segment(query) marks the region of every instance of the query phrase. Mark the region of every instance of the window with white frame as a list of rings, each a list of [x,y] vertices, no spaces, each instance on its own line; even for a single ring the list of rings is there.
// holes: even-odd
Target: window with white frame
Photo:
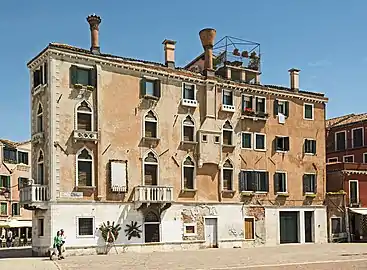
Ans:
[[[42,63],[37,69],[33,71],[33,88],[35,88],[41,85],[47,84],[48,78],[48,66],[47,62]]]
[[[197,234],[196,227],[196,223],[184,223],[184,236],[196,236]]]
[[[346,131],[335,132],[335,150],[337,151],[341,150],[345,150],[346,148]]]
[[[21,211],[20,208],[20,204],[18,203],[12,203],[12,216],[20,216]]]
[[[187,156],[183,163],[183,189],[186,190],[192,190],[196,187],[194,187],[195,175],[195,164],[193,160],[190,156]]]
[[[306,194],[315,194],[317,190],[317,183],[316,174],[309,173],[303,175],[303,193]]]
[[[367,153],[363,153],[363,163],[367,163]]]
[[[156,116],[155,115],[152,111],[150,111],[145,115],[144,120],[144,137],[147,138],[157,138],[157,134],[158,124],[157,126],[158,121]]]
[[[286,193],[287,191],[287,180],[286,173],[284,172],[276,172],[274,175],[274,192],[277,193]]]
[[[77,186],[86,187],[90,187],[94,186],[93,179],[93,156],[92,152],[87,149],[88,148],[83,148],[82,150],[78,152],[77,157]]]
[[[334,234],[338,234],[342,232],[342,218],[340,217],[332,217],[330,218],[331,228],[331,233]]]
[[[196,100],[195,87],[195,85],[186,83],[183,83],[183,99],[192,100]]]
[[[77,106],[76,114],[77,126],[77,130],[86,131],[92,131],[93,129],[92,125],[93,121],[93,117],[92,110],[88,103],[84,100]]]
[[[242,106],[244,111],[254,111],[253,101],[253,97],[249,95],[243,95],[242,98]]]
[[[229,105],[231,106],[235,105],[233,103],[233,92],[231,90],[227,90],[223,89],[222,92],[223,99],[222,101],[224,105]]]
[[[232,146],[233,144],[233,128],[229,121],[228,120],[224,123],[222,131],[223,132],[222,136],[223,140],[223,145],[228,145]]]
[[[77,236],[80,237],[93,237],[94,235],[95,228],[94,227],[94,218],[92,217],[78,217],[77,220],[78,225],[77,228]]]
[[[315,155],[316,153],[316,140],[310,139],[305,139],[304,144],[304,150],[306,154],[310,154]]]
[[[42,150],[40,150],[38,155],[37,164],[37,184],[43,185],[44,183],[44,155]]]
[[[247,240],[251,240],[255,239],[255,218],[253,217],[245,217],[244,222],[244,230],[245,228],[244,234],[244,238]]]
[[[352,129],[352,144],[354,148],[363,146],[364,144],[364,131],[362,127],[358,128],[356,128]]]
[[[190,115],[186,116],[186,117],[183,122],[183,141],[188,142],[194,142],[195,140],[195,125],[193,120]]]
[[[328,161],[328,163],[338,162],[338,157],[332,157],[334,158],[329,158]]]
[[[239,188],[241,192],[245,191],[262,192],[268,192],[269,190],[269,180],[268,172],[266,171],[241,171],[240,174],[239,184]]]
[[[252,133],[248,132],[242,132],[242,142],[241,144],[243,149],[252,149]]]
[[[306,103],[304,105],[304,119],[309,120],[314,120],[314,104],[310,104]]]
[[[275,144],[276,148],[275,150],[278,152],[285,152],[289,151],[290,147],[289,149],[289,137],[281,136],[276,136],[275,140]]]
[[[228,158],[224,163],[222,167],[222,187],[224,191],[232,191],[233,189],[233,174],[234,176],[233,170],[233,166],[230,160]]]
[[[37,111],[36,124],[36,132],[42,132],[44,131],[43,122],[43,109],[41,104],[39,104],[38,107]]]
[[[264,97],[256,97],[255,100],[256,112],[259,113],[266,113],[266,98]]]
[[[18,163],[24,164],[28,165],[29,164],[28,153],[29,152],[18,151]]]
[[[266,150],[266,136],[265,134],[255,133],[254,136],[255,136],[254,143],[254,148],[255,150],[264,151]]]
[[[359,202],[359,184],[358,180],[349,180],[349,200],[350,204],[358,204]]]
[[[289,103],[288,101],[275,99],[274,102],[274,114],[276,117],[279,113],[282,114],[287,117],[289,116]]]
[[[154,153],[153,152],[149,152],[144,159],[144,185],[148,185],[146,186],[153,185],[158,185],[158,159]]]
[[[343,156],[343,162],[348,163],[353,163],[354,161],[354,155],[345,155],[347,156]]]

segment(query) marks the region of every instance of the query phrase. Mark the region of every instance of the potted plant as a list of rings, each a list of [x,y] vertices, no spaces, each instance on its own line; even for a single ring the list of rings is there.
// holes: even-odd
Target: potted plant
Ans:
[[[76,83],[75,85],[74,83],[74,88],[79,89],[80,89],[84,86],[82,84]]]
[[[95,88],[95,87],[91,85],[87,85],[87,90],[93,91]]]
[[[119,235],[119,231],[121,230],[121,226],[118,224],[115,225],[115,222],[110,223],[108,220],[107,223],[105,223],[103,222],[99,228],[99,229],[101,232],[102,236],[106,243],[112,243],[116,241]]]

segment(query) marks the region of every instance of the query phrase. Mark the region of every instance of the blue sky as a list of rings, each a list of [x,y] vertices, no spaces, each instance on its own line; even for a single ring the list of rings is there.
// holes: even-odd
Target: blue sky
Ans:
[[[86,48],[90,48],[90,32],[85,18],[91,13],[95,13],[103,18],[100,28],[100,43],[102,52],[154,61],[163,62],[164,55],[161,42],[166,38],[176,40],[176,62],[180,67],[202,52],[198,32],[204,27],[212,27],[217,29],[217,40],[226,35],[237,37],[261,43],[262,59],[262,72],[261,83],[266,84],[289,85],[288,69],[294,67],[301,69],[300,78],[300,88],[325,93],[329,98],[327,109],[327,117],[333,117],[349,113],[365,113],[367,67],[367,18],[365,14],[367,7],[367,2],[360,0],[351,1],[346,5],[344,1],[318,0],[298,1],[273,0],[243,1],[199,1],[195,0],[175,1],[164,0],[160,1],[114,1],[80,0],[48,1],[44,0],[30,1],[3,1],[0,11],[0,60],[1,88],[0,110],[1,120],[0,137],[15,140],[27,140],[30,136],[30,102],[29,73],[25,64],[50,42],[59,42]]]

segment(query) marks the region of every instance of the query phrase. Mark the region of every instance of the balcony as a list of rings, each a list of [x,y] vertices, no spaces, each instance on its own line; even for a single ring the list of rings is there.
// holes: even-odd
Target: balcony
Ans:
[[[82,141],[92,141],[97,142],[98,138],[98,132],[94,131],[78,130],[74,130],[73,135],[75,141],[81,140]]]
[[[46,202],[49,200],[48,187],[49,186],[36,184],[31,184],[29,185],[24,187],[20,189],[20,203],[25,206],[24,207],[24,208],[29,210],[40,209],[47,209]]]
[[[187,99],[182,99],[181,104],[183,106],[192,107],[196,108],[198,103],[197,100]]]
[[[235,106],[231,105],[222,104],[221,107],[221,111],[226,112],[235,112]]]
[[[173,200],[173,187],[163,186],[137,186],[136,188],[135,186],[134,200],[135,202],[146,203],[161,203],[172,202]]]
[[[246,119],[244,118],[255,120],[253,121],[261,120],[266,121],[269,115],[268,114],[268,113],[263,112],[259,111],[257,112],[253,110],[246,108],[246,109],[242,111],[242,114],[241,119]]]

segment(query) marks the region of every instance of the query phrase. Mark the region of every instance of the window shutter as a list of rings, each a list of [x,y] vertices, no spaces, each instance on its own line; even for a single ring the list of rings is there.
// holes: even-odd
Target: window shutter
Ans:
[[[312,143],[312,153],[316,154],[316,140],[311,141]]]
[[[278,114],[278,101],[276,98],[274,101],[274,115],[277,116]]]
[[[245,107],[245,97],[246,96],[242,95],[242,106],[241,111],[244,112],[246,108]]]
[[[284,140],[284,149],[285,151],[289,151],[290,150],[289,141],[289,137],[285,137],[283,138]]]
[[[255,108],[256,112],[260,110],[259,109],[258,97],[256,97],[255,100]]]
[[[304,144],[304,152],[307,153],[308,151],[308,139],[305,139]]]
[[[289,114],[289,103],[287,100],[285,103],[285,116],[287,116],[288,118]]]
[[[259,176],[257,172],[249,172],[249,176],[251,185],[250,190],[253,191],[257,191],[258,189],[257,180]]]
[[[73,85],[77,83],[77,66],[73,65],[70,68],[70,81],[71,85]]]
[[[280,174],[276,173],[274,175],[274,193],[280,192],[279,191],[280,188],[279,183],[279,175]]]
[[[307,177],[304,173],[303,178],[303,193],[306,193],[307,191],[306,184],[307,186],[306,179],[307,181]]]
[[[160,80],[156,80],[155,83],[155,93],[156,97],[160,98],[161,96],[161,82]]]
[[[44,80],[43,84],[47,84],[48,82],[48,64],[46,61],[44,64]]]
[[[245,172],[243,171],[242,170],[239,174],[239,191],[241,192],[246,190],[245,181]]]
[[[141,97],[144,97],[146,94],[146,80],[145,78],[141,78],[140,85],[140,93]]]
[[[314,191],[313,189],[314,193],[317,193],[317,175],[315,175],[314,178]]]
[[[9,188],[11,187],[10,180],[10,176],[7,176],[6,181],[6,187]]]
[[[35,87],[37,82],[37,71],[34,71],[33,74],[33,87]]]
[[[277,151],[277,143],[278,137],[275,137],[273,141],[273,146],[274,152]]]
[[[89,71],[89,85],[96,87],[97,85],[97,70],[98,69],[94,68],[90,70]]]
[[[42,64],[40,67],[40,80],[39,81],[41,85],[43,85],[45,80],[44,79],[44,69]]]
[[[269,173],[267,172],[265,172],[265,191],[268,192],[269,192]]]

